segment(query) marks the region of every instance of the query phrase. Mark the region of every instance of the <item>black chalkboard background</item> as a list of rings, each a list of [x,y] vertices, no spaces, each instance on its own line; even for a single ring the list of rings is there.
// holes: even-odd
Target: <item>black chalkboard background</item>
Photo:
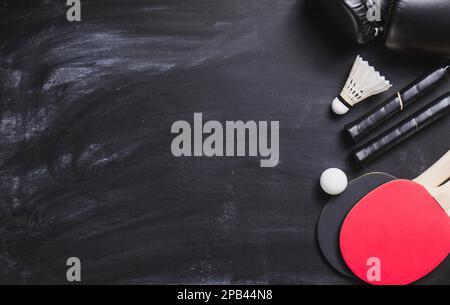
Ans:
[[[438,63],[439,58],[393,53],[377,43],[359,47],[348,40],[312,1],[286,0],[136,0],[82,1],[82,22],[69,23],[66,19],[66,1],[2,1],[0,5],[0,283],[66,283],[66,258],[73,256],[81,258],[83,283],[152,284],[341,284],[360,283],[335,273],[320,254],[315,237],[316,220],[327,199],[318,188],[318,177],[327,167],[341,167],[352,177],[371,170],[385,171],[400,177],[413,178],[449,149],[450,119],[442,120],[399,146],[363,170],[347,158],[352,147],[342,134],[343,126]],[[205,120],[280,120],[280,164],[274,168],[259,168],[259,158],[174,158],[170,152],[171,124],[178,120],[193,121],[193,112],[202,112]],[[367,101],[342,118],[334,118],[329,111],[329,103],[339,92],[357,53],[362,55],[395,84],[391,91]],[[450,284],[450,264],[449,259],[420,284]],[[447,82],[396,119],[403,117],[450,88]]]

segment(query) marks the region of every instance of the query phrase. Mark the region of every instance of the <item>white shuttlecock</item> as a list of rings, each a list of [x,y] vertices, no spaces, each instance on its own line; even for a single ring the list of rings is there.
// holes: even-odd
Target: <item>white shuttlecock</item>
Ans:
[[[339,115],[342,115],[348,112],[350,108],[369,97],[383,92],[389,89],[391,86],[390,82],[371,66],[358,55],[353,65],[352,69],[344,87],[340,95],[333,100],[332,107],[333,112]]]

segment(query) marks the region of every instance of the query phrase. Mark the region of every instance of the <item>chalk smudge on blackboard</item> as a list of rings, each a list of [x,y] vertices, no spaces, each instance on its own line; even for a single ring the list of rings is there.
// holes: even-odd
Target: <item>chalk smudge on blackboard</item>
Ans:
[[[171,118],[158,110],[165,80],[183,77],[200,69],[243,54],[255,46],[257,34],[252,29],[253,18],[230,2],[228,14],[205,10],[194,1],[155,2],[133,1],[87,1],[83,2],[83,22],[73,25],[64,21],[64,3],[60,1],[36,1],[31,4],[19,1],[3,1],[0,27],[9,31],[1,31],[0,57],[0,180],[1,184],[0,205],[0,282],[35,282],[49,283],[61,281],[66,257],[77,256],[83,261],[85,280],[91,282],[131,282],[144,278],[149,282],[161,282],[193,277],[188,267],[189,262],[209,251],[200,235],[186,236],[184,241],[171,238],[177,232],[188,228],[187,233],[202,229],[200,207],[182,202],[183,187],[165,196],[165,185],[174,179],[166,156],[158,152],[168,137],[166,120]],[[166,258],[185,255],[182,243],[204,243],[186,257],[187,262],[169,262]],[[225,230],[232,230],[230,219],[224,219]],[[174,272],[185,268],[185,275]],[[168,278],[158,274],[164,271]],[[216,0],[218,7],[225,6]]]

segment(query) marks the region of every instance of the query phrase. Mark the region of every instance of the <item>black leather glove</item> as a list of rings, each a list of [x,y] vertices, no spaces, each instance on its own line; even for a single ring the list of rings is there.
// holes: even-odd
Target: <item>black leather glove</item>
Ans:
[[[339,23],[342,29],[356,42],[362,44],[370,41],[381,35],[384,30],[384,25],[388,16],[390,0],[319,0],[323,8],[324,8],[328,11],[329,15]]]
[[[397,0],[392,2],[389,15],[386,26],[386,45],[390,48],[400,50],[407,50],[411,49],[424,50],[448,57],[450,57],[450,0]]]
[[[375,39],[385,39],[386,46],[393,49],[404,51],[416,50],[432,52],[440,56],[450,57],[450,0],[319,0],[323,7],[327,9],[354,41],[363,44]]]

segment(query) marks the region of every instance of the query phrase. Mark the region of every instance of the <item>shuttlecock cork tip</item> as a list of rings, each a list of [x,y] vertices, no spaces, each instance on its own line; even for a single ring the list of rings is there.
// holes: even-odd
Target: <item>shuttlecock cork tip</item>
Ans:
[[[343,103],[338,99],[340,98],[335,98],[332,103],[331,105],[332,109],[333,112],[338,115],[342,115],[346,114],[349,110],[349,108]]]

